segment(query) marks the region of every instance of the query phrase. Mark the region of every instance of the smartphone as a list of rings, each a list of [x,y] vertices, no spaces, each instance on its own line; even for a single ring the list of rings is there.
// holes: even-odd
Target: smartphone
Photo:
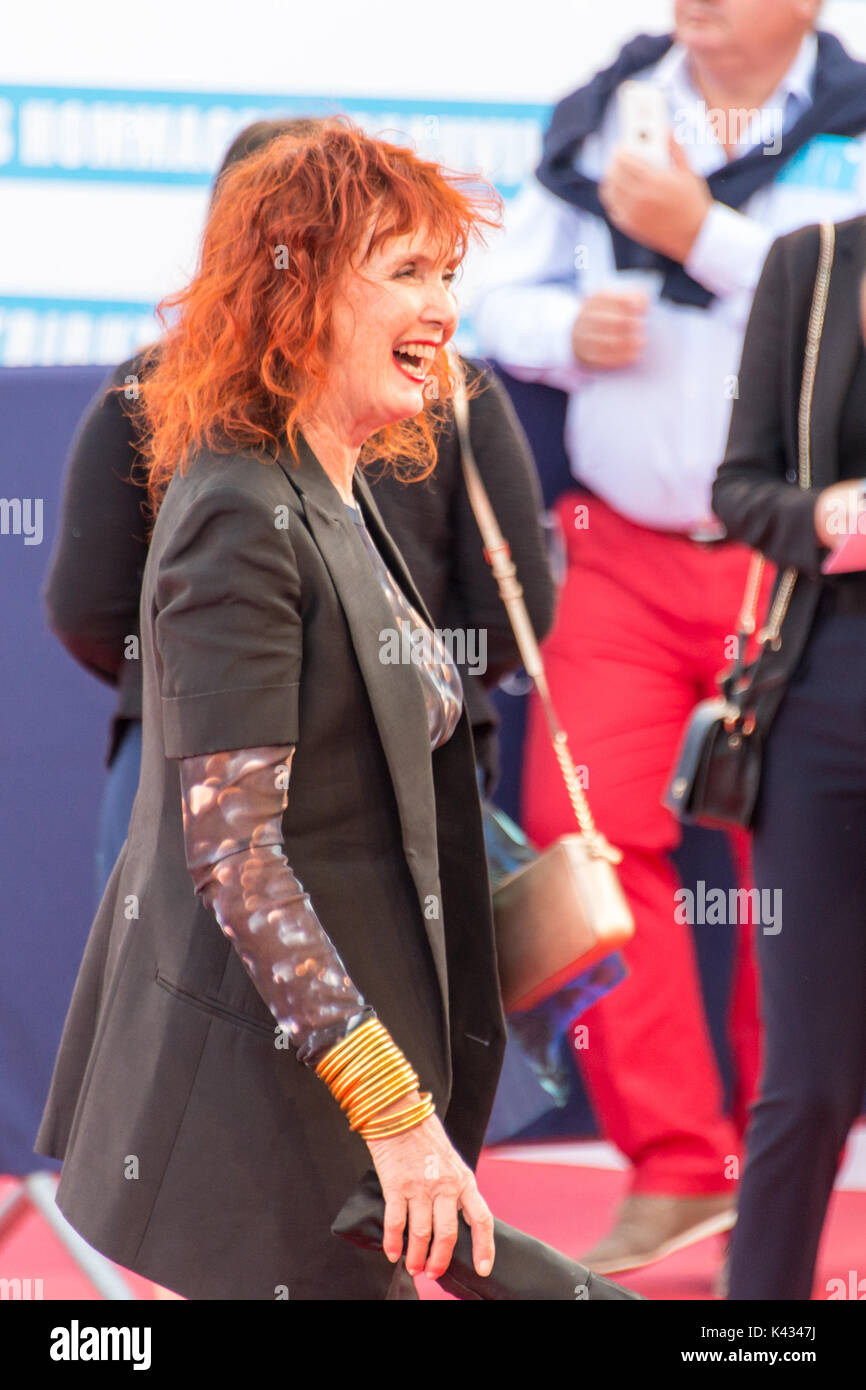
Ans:
[[[669,147],[670,125],[666,93],[659,87],[649,82],[627,80],[617,88],[619,135],[622,146],[654,166],[669,167],[671,163]]]

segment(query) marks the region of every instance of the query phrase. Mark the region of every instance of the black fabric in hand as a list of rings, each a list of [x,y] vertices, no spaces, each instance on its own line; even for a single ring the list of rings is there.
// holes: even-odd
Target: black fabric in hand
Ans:
[[[644,1300],[643,1296],[600,1276],[546,1244],[498,1220],[494,1220],[495,1261],[491,1275],[481,1277],[474,1269],[470,1227],[458,1212],[459,1232],[452,1259],[446,1271],[437,1281],[447,1292],[464,1301],[585,1301]],[[384,1231],[384,1200],[376,1171],[370,1168],[332,1222],[332,1233],[369,1251],[381,1251]]]

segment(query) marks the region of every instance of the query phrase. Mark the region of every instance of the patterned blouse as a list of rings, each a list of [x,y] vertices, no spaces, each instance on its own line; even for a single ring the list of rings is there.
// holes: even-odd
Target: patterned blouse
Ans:
[[[344,507],[356,524],[378,575],[381,587],[395,615],[398,633],[406,634],[410,655],[420,675],[424,691],[432,749],[438,747],[452,735],[461,714],[463,693],[460,675],[440,637],[432,630],[405,596],[388,569],[364,521],[360,508],[344,503]]]

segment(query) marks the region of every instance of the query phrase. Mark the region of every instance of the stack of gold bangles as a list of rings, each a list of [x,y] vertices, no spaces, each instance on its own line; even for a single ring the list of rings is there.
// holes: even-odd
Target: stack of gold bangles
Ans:
[[[379,1020],[371,1019],[351,1032],[327,1052],[316,1067],[316,1074],[324,1081],[348,1117],[351,1131],[357,1130],[364,1141],[390,1137],[413,1127],[435,1112],[431,1093],[422,1093],[419,1100],[392,1114],[376,1118],[380,1111],[418,1089],[419,1078]]]

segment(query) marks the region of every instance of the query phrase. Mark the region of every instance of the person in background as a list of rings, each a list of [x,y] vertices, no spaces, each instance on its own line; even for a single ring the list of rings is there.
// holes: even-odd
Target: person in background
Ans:
[[[811,487],[798,487],[799,396],[809,315],[818,259],[818,228],[809,226],[781,238],[772,246],[757,291],[745,341],[726,454],[713,486],[713,506],[730,534],[765,554],[781,571],[791,566],[799,572],[781,634],[777,673],[788,677],[764,741],[764,763],[754,822],[755,886],[781,895],[780,931],[758,935],[765,1056],[758,1098],[747,1133],[747,1157],[732,1243],[729,1298],[810,1300],[819,1241],[843,1147],[866,1094],[866,724],[866,357],[862,306],[866,252],[866,217],[839,223],[811,407]],[[860,541],[856,570],[825,575],[821,566],[846,540]],[[818,1296],[832,1297],[832,1278]]]
[[[748,992],[752,923],[737,923],[740,961],[737,1124],[728,1117],[701,996],[692,933],[674,917],[677,881],[670,857],[680,838],[679,826],[661,802],[687,715],[725,665],[747,571],[748,549],[713,516],[709,492],[724,447],[749,304],[772,239],[821,215],[847,217],[866,209],[866,65],[853,61],[833,35],[815,30],[819,0],[676,0],[673,33],[631,40],[612,65],[556,106],[538,169],[510,212],[502,245],[488,254],[475,313],[481,349],[515,376],[569,392],[566,441],[576,485],[556,505],[568,542],[568,573],[545,654],[552,695],[576,754],[588,769],[588,788],[600,828],[625,854],[619,872],[635,914],[636,935],[624,952],[631,976],[587,1014],[588,1045],[576,1052],[600,1125],[633,1165],[630,1189],[610,1231],[582,1259],[600,1272],[637,1268],[733,1224],[741,1132],[759,1064],[756,1007]],[[561,792],[538,701],[531,700],[524,781],[524,828],[542,846],[570,828],[570,806]],[[662,113],[661,162],[654,164],[623,145],[618,99],[624,81],[644,82]]]
[[[116,687],[117,695],[106,755],[107,773],[100,811],[96,860],[96,896],[98,902],[124,841],[138,781],[141,753],[141,668],[138,631],[141,579],[147,551],[142,503],[142,468],[134,407],[141,378],[142,353],[119,365],[89,408],[78,429],[68,461],[57,541],[43,591],[50,627],[72,656],[94,675]],[[477,660],[470,664],[455,652],[473,733],[482,790],[492,796],[498,781],[498,716],[488,692],[521,663],[516,643],[488,564],[463,480],[456,429],[450,413],[438,442],[438,462],[430,479],[411,486],[387,469],[367,479],[390,532],[405,557],[438,628],[473,635]],[[505,390],[483,364],[466,361],[467,379],[481,385],[470,406],[471,433],[477,464],[512,554],[538,639],[548,634],[553,620],[554,590],[541,519],[541,494],[529,444]],[[225,171],[282,134],[308,135],[318,127],[315,119],[259,121],[240,132],[227,151],[216,179],[215,191]]]

